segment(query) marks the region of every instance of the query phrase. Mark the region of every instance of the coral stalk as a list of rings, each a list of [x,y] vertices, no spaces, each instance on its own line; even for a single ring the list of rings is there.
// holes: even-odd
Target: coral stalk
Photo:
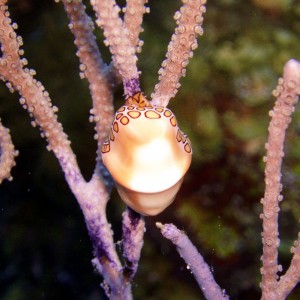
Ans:
[[[123,235],[123,256],[125,259],[125,263],[124,274],[131,280],[134,276],[137,270],[141,252],[143,245],[143,238],[145,230],[145,222],[142,216],[131,209],[127,208],[123,215],[123,229],[122,227]]]
[[[82,179],[75,156],[71,150],[70,143],[67,136],[64,132],[62,126],[57,120],[56,113],[58,109],[52,105],[51,100],[47,92],[41,83],[32,77],[36,72],[25,67],[27,59],[20,59],[20,55],[24,52],[19,48],[22,44],[22,39],[16,35],[15,31],[17,24],[11,24],[5,0],[0,0],[0,22],[2,30],[0,32],[0,39],[2,54],[0,61],[0,71],[2,80],[7,81],[7,85],[11,92],[18,91],[21,96],[20,103],[34,119],[31,124],[34,126],[38,125],[41,130],[41,135],[47,139],[48,143],[47,149],[53,151],[57,157],[64,172],[67,180],[76,177],[77,180]]]
[[[163,236],[168,239],[175,245],[180,255],[184,260],[194,276],[207,300],[224,300],[229,299],[225,292],[221,290],[220,286],[216,283],[211,271],[209,267],[195,247],[184,232],[178,229],[175,225],[171,224],[166,224],[156,223],[156,226],[160,229]]]
[[[123,268],[116,252],[115,246],[113,238],[113,233],[111,227],[106,218],[106,205],[109,198],[109,193],[101,180],[91,180],[90,182],[84,185],[77,184],[75,190],[73,191],[77,198],[84,215],[88,231],[93,247],[95,257],[92,262],[96,270],[103,276],[104,280],[103,286],[107,296],[111,299],[131,299],[131,284],[123,274]]]
[[[206,11],[205,6],[206,0],[186,0],[182,2],[185,4],[175,13],[174,18],[176,20],[177,26],[169,44],[166,59],[162,62],[162,66],[159,71],[159,83],[156,84],[154,92],[151,96],[153,100],[152,101],[153,105],[167,106],[171,98],[175,97],[176,94],[180,85],[179,81],[181,76],[185,76],[187,66],[194,50],[198,47],[197,40],[197,36],[203,34],[203,30],[202,26],[203,20],[203,15]]]
[[[86,78],[89,83],[89,87],[93,102],[92,116],[91,116],[90,120],[95,122],[95,128],[97,135],[98,149],[100,149],[109,131],[113,118],[114,113],[113,109],[112,100],[113,96],[111,86],[107,79],[107,74],[108,66],[103,61],[93,33],[94,27],[92,20],[85,12],[85,7],[81,1],[75,1],[63,0],[64,7],[70,21],[69,27],[75,38],[74,42],[78,50],[76,54],[79,58],[81,65],[80,64],[81,77]]]
[[[120,9],[114,0],[90,0],[96,13],[97,20],[96,24],[102,28],[106,39],[105,42],[109,48],[112,55],[113,62],[120,74],[123,80],[124,90],[125,97],[131,96],[140,91],[139,82],[139,74],[136,63],[137,63],[137,58],[135,48],[131,43],[128,29],[123,24],[123,22],[119,15]]]
[[[101,267],[101,273],[110,286],[110,290],[118,294],[121,291],[126,287],[127,294],[130,295],[130,286],[120,272],[122,267],[116,252],[110,225],[107,221],[105,212],[106,206],[109,196],[109,192],[104,180],[99,176],[94,176],[92,180],[88,183],[83,179],[74,154],[70,146],[70,142],[63,130],[62,125],[58,122],[56,113],[57,108],[52,106],[51,100],[45,89],[40,82],[33,78],[35,72],[24,67],[27,62],[25,59],[20,59],[20,55],[24,52],[19,48],[22,43],[21,38],[17,36],[14,30],[17,26],[11,23],[5,0],[0,0],[0,39],[2,54],[0,61],[0,67],[1,79],[7,82],[8,88],[12,91],[17,90],[21,96],[20,102],[34,120],[31,124],[40,126],[42,136],[46,138],[48,142],[47,150],[52,150],[57,158],[65,175],[66,180],[82,209],[93,246],[96,259]],[[7,152],[7,147],[10,147],[10,156],[13,151],[7,136],[7,131],[4,130],[1,134],[1,160]]]
[[[136,52],[141,52],[141,48],[143,43],[139,38],[139,34],[143,31],[142,25],[143,17],[144,13],[149,11],[145,6],[145,4],[149,1],[147,0],[127,0],[124,17],[124,26],[128,29],[129,33],[129,39],[130,41],[132,46],[136,47]]]
[[[9,129],[5,128],[2,124],[0,118],[0,185],[4,179],[12,180],[11,174],[11,170],[15,165],[15,158],[18,154],[18,151],[15,150],[9,131]]]
[[[284,154],[284,149],[285,133],[291,121],[291,115],[294,111],[300,92],[300,63],[294,60],[290,60],[285,66],[284,71],[283,78],[279,79],[279,83],[276,89],[273,93],[277,98],[273,110],[270,112],[271,120],[269,127],[269,137],[266,146],[267,153],[264,159],[266,163],[265,170],[265,194],[262,200],[263,208],[263,212],[261,216],[263,220],[263,231],[262,235],[263,249],[262,261],[263,265],[261,270],[262,274],[262,281],[261,285],[262,291],[262,299],[269,300],[273,300],[278,299],[278,290],[277,273],[281,267],[278,264],[278,247],[280,243],[278,229],[278,224],[279,202],[283,199],[280,194],[282,190],[281,177],[281,167]]]
[[[295,243],[295,247],[291,248],[293,253],[294,253],[291,263],[285,275],[281,276],[278,286],[278,298],[279,300],[283,300],[287,298],[287,297],[293,289],[300,281],[300,237],[298,237],[298,239]]]

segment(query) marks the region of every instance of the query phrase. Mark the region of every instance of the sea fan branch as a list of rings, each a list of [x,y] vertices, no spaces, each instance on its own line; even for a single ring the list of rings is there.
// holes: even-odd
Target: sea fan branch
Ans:
[[[143,17],[144,13],[149,12],[149,8],[146,8],[145,5],[148,1],[149,0],[127,0],[124,17],[124,26],[128,29],[129,33],[129,39],[131,43],[132,46],[136,48],[136,52],[141,52],[141,48],[143,44],[143,40],[139,40],[139,36],[140,34],[143,30],[142,25]]]
[[[89,83],[89,87],[93,101],[93,107],[91,120],[95,122],[98,139],[98,149],[100,149],[102,144],[107,136],[113,117],[112,92],[111,85],[107,80],[106,76],[108,67],[103,61],[93,33],[94,27],[92,20],[85,12],[85,7],[82,2],[76,1],[63,0],[64,6],[70,21],[69,27],[75,38],[74,42],[78,49],[77,54],[79,58],[81,65],[80,64],[81,77],[87,79]]]
[[[61,124],[57,121],[57,117],[56,113],[58,109],[52,105],[51,100],[48,93],[40,82],[34,79],[35,71],[26,68],[27,61],[25,58],[21,59],[20,56],[24,52],[20,48],[22,41],[21,37],[17,36],[14,30],[18,27],[14,22],[12,25],[6,5],[6,0],[0,0],[0,39],[2,54],[0,61],[0,69],[1,79],[7,82],[7,86],[11,92],[18,91],[21,96],[20,103],[28,112],[30,116],[34,118],[31,125],[35,126],[38,125],[41,130],[41,135],[47,139],[48,143],[47,149],[53,151],[58,159],[68,181],[79,180],[83,180],[74,154],[70,146],[70,142],[67,136],[64,132]]]
[[[163,236],[171,241],[176,247],[180,255],[184,260],[194,276],[207,300],[228,300],[229,298],[216,282],[209,267],[206,263],[201,255],[196,248],[192,243],[184,232],[178,229],[175,225],[171,224],[166,224],[156,223],[156,226],[160,229]]]
[[[5,128],[2,124],[0,118],[0,185],[4,179],[12,180],[11,174],[11,170],[15,165],[15,158],[18,154],[18,151],[15,150],[9,131],[9,129]]]
[[[131,96],[140,90],[139,83],[139,74],[136,63],[137,63],[137,58],[135,48],[131,43],[129,36],[129,32],[127,28],[123,26],[123,22],[119,15],[120,9],[114,0],[90,0],[96,13],[97,21],[97,25],[102,28],[106,39],[105,42],[111,52],[114,65],[119,72],[122,78],[124,87],[124,93],[126,97]]]
[[[166,59],[163,61],[162,66],[159,71],[159,82],[155,87],[154,93],[151,95],[153,104],[163,106],[167,106],[171,98],[175,97],[176,94],[180,85],[179,81],[181,76],[185,76],[187,66],[194,50],[198,47],[197,40],[197,36],[203,34],[202,24],[203,22],[203,15],[206,11],[205,6],[206,0],[184,0],[181,9],[175,13],[174,18],[176,20],[177,26],[168,47],[168,51],[166,55]]]
[[[291,248],[293,253],[294,253],[291,263],[285,275],[281,276],[281,277],[278,284],[278,298],[279,300],[283,300],[287,298],[287,297],[293,289],[300,281],[300,237],[298,237],[298,239],[295,243],[295,247]]]
[[[263,221],[263,231],[262,235],[263,249],[262,264],[263,262],[262,273],[262,299],[274,300],[278,300],[278,290],[277,273],[280,268],[278,265],[278,247],[280,243],[278,229],[278,224],[279,202],[283,199],[280,194],[282,190],[281,177],[281,167],[284,154],[284,149],[285,133],[291,121],[291,116],[295,109],[295,106],[298,101],[300,90],[300,63],[294,60],[290,60],[285,66],[284,71],[283,78],[279,79],[279,83],[276,89],[273,93],[277,99],[274,108],[270,113],[271,119],[269,127],[269,137],[266,146],[267,153],[264,159],[266,163],[265,170],[265,190],[264,199],[262,199],[263,211],[261,217]]]
[[[143,217],[139,214],[129,208],[127,208],[123,215],[123,229],[122,227],[123,235],[123,257],[125,258],[125,262],[124,275],[128,277],[131,280],[134,276],[137,270],[141,252],[142,247],[144,242],[143,238],[145,230],[145,222]]]

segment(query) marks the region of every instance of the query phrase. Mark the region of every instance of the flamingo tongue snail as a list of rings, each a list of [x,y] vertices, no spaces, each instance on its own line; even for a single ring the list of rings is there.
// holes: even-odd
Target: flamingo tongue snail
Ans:
[[[187,136],[179,128],[174,114],[168,109],[164,107],[154,106],[139,92],[126,100],[126,105],[122,106],[116,113],[111,129],[109,137],[102,146],[102,152],[103,162],[113,177],[120,196],[125,203],[134,210],[142,215],[151,216],[156,215],[164,210],[174,199],[183,181],[183,177],[187,171],[191,163],[192,151],[191,144]]]

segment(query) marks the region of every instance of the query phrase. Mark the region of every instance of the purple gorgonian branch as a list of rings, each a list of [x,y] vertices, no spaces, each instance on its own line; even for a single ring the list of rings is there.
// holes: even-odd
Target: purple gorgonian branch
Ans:
[[[131,45],[135,47],[137,53],[141,52],[141,48],[143,44],[143,41],[139,39],[139,36],[143,29],[142,27],[143,17],[145,13],[150,12],[149,8],[145,7],[145,4],[149,1],[147,0],[127,0],[126,3],[126,7],[123,9],[124,13],[124,26],[128,29],[129,33],[129,38]]]
[[[82,176],[67,136],[64,132],[61,123],[58,122],[56,113],[58,109],[53,105],[48,93],[40,82],[34,79],[35,71],[26,68],[27,60],[19,57],[25,52],[20,47],[22,44],[22,40],[15,32],[17,25],[11,22],[5,0],[0,0],[0,39],[2,54],[0,61],[0,68],[1,78],[12,92],[16,90],[21,96],[20,103],[33,119],[32,125],[40,127],[42,137],[45,137],[48,143],[47,150],[52,150],[57,158],[64,173],[67,182],[78,202],[83,212],[86,221],[89,234],[93,244],[95,256],[101,265],[102,274],[106,282],[110,282],[110,290],[112,294],[117,294],[122,290],[125,285],[128,286],[127,281],[119,275],[122,267],[116,252],[110,225],[107,221],[105,211],[107,202],[109,198],[109,192],[104,180],[99,177],[87,183]],[[7,144],[7,135],[1,139],[1,158],[5,157],[5,151]],[[118,274],[117,278],[113,274]]]
[[[129,32],[128,27],[124,26],[123,21],[119,15],[121,10],[114,0],[90,0],[96,14],[97,19],[96,22],[98,26],[102,28],[105,38],[105,44],[109,47],[114,65],[122,77],[125,97],[131,96],[140,91],[139,80],[139,72],[137,68],[137,64],[136,47],[132,43],[129,36]]]
[[[137,270],[142,248],[144,243],[143,238],[145,230],[145,222],[143,217],[138,213],[137,213],[128,207],[123,214],[122,231],[123,243],[123,256],[125,260],[124,274],[131,280],[132,280]]]
[[[290,268],[283,277],[278,281],[278,273],[282,268],[278,263],[278,249],[280,242],[278,228],[278,217],[280,209],[279,204],[283,199],[282,195],[281,172],[282,161],[284,154],[284,146],[286,130],[291,122],[291,116],[294,111],[300,95],[300,63],[295,60],[291,60],[286,63],[284,69],[283,78],[279,79],[277,87],[272,94],[277,98],[274,108],[270,112],[271,120],[268,128],[269,132],[268,141],[265,146],[267,152],[264,160],[266,164],[265,169],[265,192],[264,197],[261,201],[263,205],[263,212],[261,216],[263,223],[262,244],[263,242],[262,269],[261,267],[262,279],[261,285],[262,291],[262,299],[269,300],[285,299],[285,297],[299,280],[300,269],[299,266],[299,250],[297,246]]]
[[[3,126],[0,118],[0,185],[4,179],[12,180],[11,171],[11,170],[15,165],[15,158],[18,154],[18,151],[16,151],[14,146],[8,129]]]
[[[91,116],[90,121],[95,122],[96,139],[98,143],[98,150],[100,149],[108,134],[113,118],[114,113],[113,106],[113,91],[111,87],[111,83],[108,82],[108,70],[109,68],[103,61],[97,44],[95,35],[93,34],[94,24],[91,18],[86,13],[84,4],[80,1],[75,1],[63,0],[64,7],[69,19],[69,27],[75,38],[74,43],[78,49],[76,54],[80,61],[80,71],[81,78],[86,78],[89,84],[89,88],[93,103],[93,107],[91,111]]]
[[[156,223],[156,226],[160,229],[163,236],[171,241],[175,245],[177,250],[179,254],[186,263],[188,267],[191,271],[196,280],[204,295],[207,300],[229,300],[229,298],[216,282],[211,271],[211,270],[201,255],[185,233],[172,224],[166,224]]]
[[[189,59],[193,56],[193,52],[198,46],[197,41],[197,37],[203,34],[203,30],[202,26],[203,20],[203,15],[206,11],[205,5],[207,0],[195,0],[193,1],[189,0],[187,1],[181,1],[184,3],[178,12],[177,10],[174,16],[177,26],[168,46],[168,50],[166,54],[166,59],[162,62],[162,66],[159,70],[159,81],[155,86],[154,92],[151,96],[153,105],[167,106],[171,98],[175,97],[180,86],[179,79],[186,74],[186,68],[189,62]]]

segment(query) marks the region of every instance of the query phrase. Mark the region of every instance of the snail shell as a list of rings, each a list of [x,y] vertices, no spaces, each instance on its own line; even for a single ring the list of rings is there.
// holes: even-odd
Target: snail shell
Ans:
[[[126,105],[120,108],[116,113],[112,126],[108,140],[102,145],[102,156],[104,164],[114,178],[119,195],[126,204],[138,213],[148,216],[156,215],[164,210],[174,199],[183,181],[183,177],[190,166],[192,154],[191,144],[188,138],[179,128],[174,114],[167,108],[161,107]]]

